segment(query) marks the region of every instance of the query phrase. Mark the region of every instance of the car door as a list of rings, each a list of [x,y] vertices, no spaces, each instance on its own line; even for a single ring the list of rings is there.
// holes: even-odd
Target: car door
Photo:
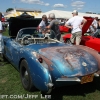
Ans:
[[[4,39],[4,55],[9,59],[7,60],[12,61],[11,49],[11,45],[12,39],[10,38],[6,38],[8,39]]]
[[[14,40],[13,41],[11,44],[11,50],[12,62],[15,66],[17,66],[19,62],[20,58],[20,49],[24,47],[23,46],[19,44],[19,43]]]
[[[14,40],[16,39],[12,39],[10,38],[5,41],[4,39],[4,53],[10,62],[14,64],[16,66],[18,64],[19,58],[19,52],[22,47],[19,43]]]

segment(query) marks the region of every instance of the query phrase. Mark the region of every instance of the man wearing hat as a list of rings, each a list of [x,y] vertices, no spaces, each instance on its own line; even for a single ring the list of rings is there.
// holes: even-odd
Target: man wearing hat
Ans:
[[[81,41],[81,37],[82,37],[82,28],[87,21],[87,20],[82,17],[78,16],[78,11],[77,10],[75,10],[72,12],[73,17],[71,18],[65,23],[65,26],[71,29],[71,33],[72,33],[70,40],[72,44],[74,44],[74,42],[76,42],[76,45],[79,45]],[[76,40],[76,41],[75,41]]]

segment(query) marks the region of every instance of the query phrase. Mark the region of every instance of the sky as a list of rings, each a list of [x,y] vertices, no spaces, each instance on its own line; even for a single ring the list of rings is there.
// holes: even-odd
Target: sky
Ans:
[[[80,12],[89,12],[100,13],[100,0],[0,0],[0,12],[7,12],[5,11],[9,8],[15,8],[30,9],[41,10],[42,12],[46,12],[52,10],[58,10],[69,11],[78,10]]]

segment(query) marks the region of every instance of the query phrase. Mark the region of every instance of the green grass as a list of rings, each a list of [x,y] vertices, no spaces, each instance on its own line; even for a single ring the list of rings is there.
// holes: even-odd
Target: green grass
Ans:
[[[23,89],[21,82],[19,73],[11,64],[7,62],[3,62],[4,64],[4,66],[0,66],[0,100],[46,100],[48,99],[43,99],[41,96],[41,92],[38,90],[34,92],[29,92]],[[81,85],[68,86],[64,87],[56,88],[52,91],[51,95],[51,99],[49,100],[100,100],[100,78],[95,78],[93,82],[91,83],[89,83]],[[13,96],[12,95],[16,97],[17,96],[22,96],[26,97],[26,95],[34,96],[38,96],[37,98],[33,97],[33,99],[29,98],[18,99],[14,98],[9,98],[9,96]],[[8,98],[7,99],[5,98],[2,99],[2,95],[8,95]],[[7,31],[3,34],[6,35],[7,35]]]
[[[3,33],[4,36],[9,36],[8,32],[8,28],[7,27]]]

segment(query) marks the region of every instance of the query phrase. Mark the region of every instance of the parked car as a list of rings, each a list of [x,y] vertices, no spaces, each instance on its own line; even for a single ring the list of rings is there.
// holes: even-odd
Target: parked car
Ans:
[[[8,23],[4,16],[5,15],[2,15],[2,19],[1,20],[3,26],[3,30],[4,29],[7,27]]]
[[[100,75],[96,72],[98,71],[100,66],[100,61],[99,63],[100,58],[99,54],[96,51],[89,48],[88,47],[79,45],[79,46],[67,44],[61,42],[56,40],[57,39],[50,39],[49,37],[45,37],[41,38],[38,33],[37,28],[38,25],[41,20],[39,19],[35,19],[30,17],[26,17],[22,17],[10,18],[9,21],[9,33],[10,37],[5,36],[3,37],[4,41],[4,52],[3,54],[6,59],[10,61],[15,68],[19,71],[22,84],[24,88],[28,91],[34,90],[36,88],[43,92],[48,93],[50,93],[53,87],[58,87],[77,84],[82,84],[90,82],[92,82],[94,78]]]
[[[61,33],[66,32],[67,34],[70,30],[70,29],[63,25],[59,25],[60,31]]]
[[[94,49],[98,52],[100,53],[100,33],[99,32],[95,32],[97,33],[91,35],[90,32],[88,35],[84,34],[88,31],[87,30],[90,26],[94,19],[90,17],[85,17],[87,20],[87,22],[84,26],[82,30],[83,31],[82,34],[83,32],[81,43],[81,45],[84,45]],[[64,42],[68,42],[71,36],[71,33],[64,35],[63,38]]]

